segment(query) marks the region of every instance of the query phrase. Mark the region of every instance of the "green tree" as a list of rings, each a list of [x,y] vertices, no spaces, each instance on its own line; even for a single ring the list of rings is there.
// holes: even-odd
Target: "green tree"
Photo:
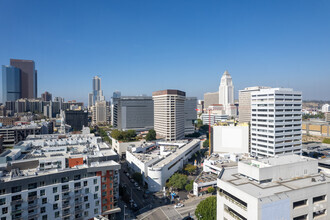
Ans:
[[[197,119],[196,128],[198,128],[198,129],[203,126],[203,121],[201,119]]]
[[[212,193],[216,190],[212,187],[209,187],[208,189],[208,193]]]
[[[133,172],[132,178],[137,182],[140,184],[142,184],[143,179],[142,178],[142,174],[137,172],[135,172],[134,174]]]
[[[176,189],[184,189],[185,186],[187,182],[187,176],[183,174],[176,173],[172,175],[169,180],[169,184],[168,185]]]
[[[111,137],[117,140],[119,140],[123,139],[123,137],[121,131],[120,131],[116,129],[114,129],[111,133]]]
[[[195,216],[196,216],[198,220],[215,220],[216,218],[216,196],[213,196],[209,197],[199,203],[195,211]]]
[[[191,164],[187,164],[184,169],[186,171],[190,174],[191,174],[196,171],[197,167]],[[197,153],[196,156],[197,158]]]
[[[190,183],[189,183],[185,186],[185,190],[189,192],[193,189],[193,182],[195,181],[191,180]]]
[[[330,138],[324,138],[322,142],[323,143],[330,144]]]
[[[203,144],[203,148],[208,148],[209,146],[209,139],[208,139],[204,141]]]
[[[151,141],[156,140],[156,131],[154,129],[150,129],[148,132],[148,134],[146,136],[146,141]]]

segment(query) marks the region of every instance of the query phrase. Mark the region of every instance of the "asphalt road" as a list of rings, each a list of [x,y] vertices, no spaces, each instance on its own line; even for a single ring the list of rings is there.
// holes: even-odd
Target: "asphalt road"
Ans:
[[[212,195],[205,195],[200,197],[189,199],[184,202],[184,207],[178,208],[174,208],[174,204],[168,205],[167,205],[155,208],[149,211],[138,216],[137,215],[137,219],[144,220],[160,220],[164,219],[175,220],[180,220],[189,215],[195,219],[197,219],[194,214],[196,208],[199,202]]]

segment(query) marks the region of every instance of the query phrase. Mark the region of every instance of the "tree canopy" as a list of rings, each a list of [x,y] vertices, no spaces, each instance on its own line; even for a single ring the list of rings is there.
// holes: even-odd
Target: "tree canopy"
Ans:
[[[197,167],[191,164],[187,164],[184,169],[186,171],[190,174],[191,174],[196,171]]]
[[[177,189],[184,189],[185,186],[187,182],[187,176],[183,174],[176,173],[172,175],[169,180],[168,185],[169,186],[170,186]]]
[[[185,186],[185,190],[189,192],[193,189],[193,182],[195,181],[191,180],[190,183],[189,183]]]
[[[203,144],[203,148],[208,148],[209,146],[209,139],[208,139],[204,141]]]
[[[150,129],[148,132],[148,134],[146,136],[146,141],[151,141],[156,140],[156,131],[154,129]]]
[[[216,203],[217,201],[216,196],[213,196],[209,197],[199,203],[195,211],[195,216],[196,216],[198,220],[215,220],[216,218]]]
[[[111,137],[117,140],[122,141],[130,141],[135,140],[136,135],[136,131],[134,130],[121,131],[116,129],[114,129],[111,133]]]

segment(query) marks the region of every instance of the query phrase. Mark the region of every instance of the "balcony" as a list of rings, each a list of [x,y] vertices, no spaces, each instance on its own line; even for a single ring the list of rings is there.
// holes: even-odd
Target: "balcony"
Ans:
[[[35,213],[29,213],[28,216],[29,220],[31,218],[35,218],[39,217],[39,213],[37,212],[33,212]]]
[[[70,188],[65,188],[63,189],[62,187],[62,193],[65,193],[70,191]]]
[[[71,207],[70,204],[62,204],[62,209],[67,209]]]
[[[13,210],[11,213],[11,215],[14,215],[22,213],[22,210],[20,210],[16,209],[18,210]]]

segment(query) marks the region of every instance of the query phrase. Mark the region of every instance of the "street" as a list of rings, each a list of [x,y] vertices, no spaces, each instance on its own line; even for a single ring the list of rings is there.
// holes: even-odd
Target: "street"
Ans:
[[[185,217],[189,215],[195,219],[197,219],[194,214],[196,208],[200,201],[201,201],[210,196],[212,195],[208,194],[203,196],[189,199],[184,202],[184,207],[178,208],[174,208],[174,204],[166,205],[155,208],[138,216],[137,215],[137,219],[144,220],[160,220],[164,219],[177,220],[181,220]]]

